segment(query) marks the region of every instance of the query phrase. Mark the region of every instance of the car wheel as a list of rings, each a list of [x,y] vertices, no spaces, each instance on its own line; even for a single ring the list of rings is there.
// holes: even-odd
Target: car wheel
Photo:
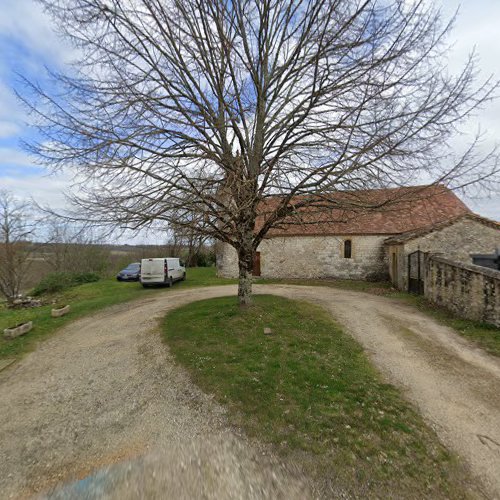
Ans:
[[[182,277],[182,281],[185,281],[186,279],[186,273],[184,272]]]
[[[142,284],[143,288],[147,288],[149,286],[143,283]]]
[[[169,288],[173,286],[173,281],[172,277],[170,277],[167,282],[167,285]]]

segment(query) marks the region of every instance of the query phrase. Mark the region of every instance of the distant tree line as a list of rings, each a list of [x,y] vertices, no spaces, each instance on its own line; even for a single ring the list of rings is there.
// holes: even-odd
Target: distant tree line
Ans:
[[[114,245],[107,242],[105,237],[92,227],[77,225],[53,214],[48,214],[32,203],[18,198],[6,190],[0,190],[0,293],[10,304],[20,295],[49,275],[53,275],[50,281],[56,284],[52,288],[57,289],[57,280],[71,280],[72,274],[76,277],[88,274],[104,277],[112,275],[131,262],[151,257],[181,257],[188,267],[211,266],[216,262],[212,244],[207,238],[185,230],[173,229],[165,233],[166,241],[164,245]]]

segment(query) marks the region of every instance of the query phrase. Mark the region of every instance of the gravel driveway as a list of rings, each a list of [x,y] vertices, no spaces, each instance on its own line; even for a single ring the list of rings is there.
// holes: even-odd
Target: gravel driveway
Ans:
[[[98,497],[123,498],[306,498],[311,496],[311,486],[291,464],[283,464],[267,449],[247,440],[228,425],[223,408],[192,385],[183,371],[175,365],[157,330],[157,322],[168,310],[192,301],[237,293],[234,285],[199,289],[159,291],[155,297],[124,304],[74,322],[46,341],[20,362],[0,373],[0,489],[3,498],[39,495],[55,498],[91,498],[89,491]],[[446,444],[464,458],[491,496],[500,494],[500,361],[475,348],[449,330],[411,308],[387,298],[330,288],[275,285],[255,286],[256,291],[312,301],[326,308],[364,345],[369,355],[388,380],[404,388],[406,396],[415,403]]]

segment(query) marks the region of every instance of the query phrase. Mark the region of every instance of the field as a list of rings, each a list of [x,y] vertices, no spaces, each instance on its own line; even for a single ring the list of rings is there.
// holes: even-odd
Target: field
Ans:
[[[139,261],[143,258],[155,257],[163,255],[181,255],[183,249],[166,245],[162,246],[152,245],[121,245],[65,243],[55,244],[32,243],[29,251],[28,268],[23,277],[22,292],[27,293],[47,274],[55,271],[84,272],[95,272],[104,277],[111,277],[130,263]],[[204,252],[210,252],[209,248],[204,248]]]
[[[163,289],[144,289],[137,283],[119,283],[113,278],[107,278],[95,283],[91,283],[68,290],[61,294],[44,297],[44,301],[48,304],[39,309],[9,310],[0,302],[0,330],[22,322],[31,320],[36,321],[35,329],[27,336],[12,341],[0,340],[0,358],[15,357],[29,350],[40,340],[70,320],[111,305],[141,297],[148,293],[157,293]],[[423,297],[413,296],[393,289],[388,282],[377,283],[343,280],[272,280],[256,279],[255,283],[278,283],[313,286],[329,286],[388,296],[408,303],[453,329],[458,333],[493,355],[500,356],[500,329],[489,325],[461,319],[441,308],[436,307],[426,301]],[[188,287],[236,283],[236,280],[217,278],[214,266],[205,268],[192,268],[188,270],[188,280],[175,285],[176,289]],[[73,312],[68,316],[56,319],[50,318],[50,304],[55,303],[71,303]]]
[[[232,421],[249,435],[272,445],[279,452],[300,464],[327,489],[329,473],[335,472],[334,484],[356,497],[386,497],[397,491],[404,497],[461,498],[469,494],[467,482],[471,481],[454,456],[443,447],[433,432],[393,386],[383,383],[358,344],[340,328],[325,311],[314,305],[272,296],[255,296],[255,307],[240,309],[235,297],[208,300],[188,305],[172,312],[166,318],[164,336],[176,358],[190,373],[195,382],[229,408]],[[35,348],[37,343],[55,332],[68,322],[114,304],[188,288],[232,284],[235,280],[216,278],[214,268],[189,268],[187,281],[175,284],[174,288],[144,288],[138,283],[122,283],[110,278],[75,287],[43,298],[45,305],[41,308],[14,310],[0,306],[0,330],[31,319],[36,326],[28,335],[11,340],[0,339],[0,359],[15,359]],[[293,281],[294,285],[329,286],[386,296],[408,303],[495,352],[499,344],[498,329],[457,319],[447,312],[433,308],[422,299],[393,290],[388,283],[373,283],[319,280],[315,281]],[[50,318],[52,303],[72,305],[72,313],[61,318]],[[263,328],[272,324],[272,334],[264,337]]]

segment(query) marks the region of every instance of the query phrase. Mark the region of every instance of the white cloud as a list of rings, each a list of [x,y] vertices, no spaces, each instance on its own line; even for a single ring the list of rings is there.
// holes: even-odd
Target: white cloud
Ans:
[[[489,218],[493,220],[500,221],[500,195],[497,195],[478,199],[466,198],[463,200],[469,207],[473,211],[485,217]]]
[[[11,119],[20,117],[23,114],[18,101],[12,89],[5,83],[0,80],[0,101],[2,104],[0,108],[0,118],[5,119]]]
[[[41,57],[42,61],[61,62],[69,62],[71,58],[71,50],[65,42],[56,34],[52,21],[49,16],[45,14],[41,5],[33,0],[2,0],[2,14],[0,18],[0,34],[9,39],[24,46],[28,51],[28,57],[35,64],[40,64],[40,58],[31,56],[36,55]]]
[[[475,46],[479,55],[478,64],[483,79],[493,73],[500,77],[500,32],[497,27],[500,17],[500,0],[439,0],[444,9],[445,16],[451,16],[460,4],[460,14],[449,40],[455,44],[449,56],[449,67],[452,72],[458,72]],[[0,0],[1,7],[0,24],[0,37],[24,48],[23,63],[28,70],[40,71],[42,63],[61,65],[71,60],[75,52],[55,34],[51,19],[43,13],[41,5],[33,0]],[[36,176],[16,178],[10,173],[0,172],[0,186],[10,188],[21,196],[28,194],[41,202],[64,206],[62,191],[69,188],[71,183],[68,177]],[[25,115],[23,110],[6,82],[12,80],[13,75],[7,74],[8,66],[12,61],[8,53],[2,53],[0,57],[0,138],[9,138],[18,134]],[[466,128],[472,135],[476,132],[479,122],[489,133],[485,148],[500,139],[500,100],[487,105],[475,118],[469,121]],[[465,200],[473,210],[488,217],[500,220],[500,196],[494,195],[490,198]],[[33,160],[22,152],[16,150],[12,147],[0,149],[0,163],[31,167],[35,166]]]
[[[498,19],[500,19],[500,2],[496,0],[440,0],[444,14],[447,19],[459,8],[454,30],[450,33],[449,41],[453,46],[448,58],[449,70],[453,73],[458,73],[463,67],[469,55],[475,50],[478,71],[477,82],[481,82],[493,75],[494,79],[500,80],[500,32],[498,28]],[[479,129],[484,133],[481,150],[485,152],[490,150],[500,142],[500,98],[484,104],[483,108],[470,118],[464,128],[471,139]],[[500,192],[485,193],[483,198],[468,198],[464,200],[472,210],[487,217],[500,221]],[[464,145],[466,138],[457,138],[456,144]],[[500,96],[499,90],[496,96]]]
[[[0,121],[0,139],[5,138],[17,136],[21,131],[21,126],[13,122],[4,121]]]
[[[30,167],[37,167],[33,157],[19,149],[10,147],[0,147],[0,164],[8,165],[12,165]]]
[[[67,204],[64,194],[71,186],[71,182],[70,178],[64,175],[39,175],[20,178],[9,176],[0,176],[0,186],[4,189],[10,191],[21,199],[33,198],[37,202],[42,205],[48,205],[54,209],[63,209]]]
[[[10,137],[14,137],[20,133],[22,129],[22,122],[24,118],[24,111],[21,106],[12,90],[0,80],[0,139]]]
[[[69,192],[73,184],[71,177],[66,174],[59,174],[57,175],[43,175],[20,178],[0,175],[0,188],[5,189],[11,192],[20,199],[24,200],[28,200],[32,199],[43,207],[48,207],[58,213],[64,213],[69,206],[64,193]],[[149,231],[145,230],[139,231],[131,231],[133,230],[121,231],[117,230],[115,234],[110,238],[110,242],[121,244],[143,244],[160,245],[165,244],[167,238],[166,233],[158,231]]]

